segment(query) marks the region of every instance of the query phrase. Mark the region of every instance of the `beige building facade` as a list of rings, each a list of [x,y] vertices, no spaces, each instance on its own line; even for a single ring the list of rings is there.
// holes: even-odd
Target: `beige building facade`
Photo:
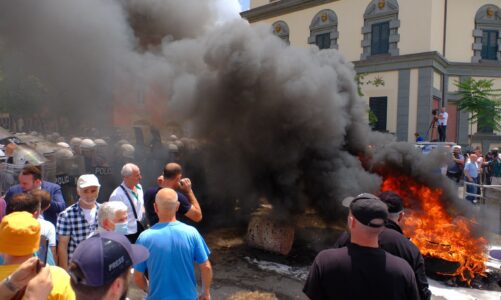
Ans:
[[[431,139],[430,123],[433,117],[432,110],[444,106],[449,114],[447,140],[467,145],[469,133],[476,139],[485,141],[484,147],[501,142],[501,137],[487,128],[470,128],[467,113],[457,111],[456,102],[458,98],[455,82],[469,78],[494,80],[495,88],[501,88],[501,0],[283,0],[251,0],[251,8],[241,15],[252,24],[269,24],[271,31],[291,45],[297,47],[318,47],[322,49],[336,49],[349,60],[353,62],[357,72],[366,74],[365,80],[384,79],[384,86],[363,85],[364,96],[379,119],[375,129],[394,133],[400,141],[414,141],[415,131]]]

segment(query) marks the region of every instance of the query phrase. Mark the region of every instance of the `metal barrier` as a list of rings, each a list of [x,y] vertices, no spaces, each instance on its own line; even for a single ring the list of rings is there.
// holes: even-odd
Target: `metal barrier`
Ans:
[[[469,182],[465,180],[463,185],[464,187],[463,196],[463,200],[466,200],[467,195],[468,196],[473,196],[478,201],[473,203],[484,204],[485,204],[485,200],[498,200],[498,198],[491,195],[487,195],[488,190],[489,191],[498,192],[501,194],[501,185],[494,185],[478,184]],[[478,188],[480,192],[481,193],[468,193],[467,190],[467,186],[474,186]]]

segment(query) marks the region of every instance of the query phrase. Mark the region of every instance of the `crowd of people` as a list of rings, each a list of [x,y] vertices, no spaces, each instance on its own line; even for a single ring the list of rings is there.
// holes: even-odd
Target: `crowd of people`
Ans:
[[[447,175],[450,179],[459,184],[461,180],[467,181],[466,190],[467,195],[465,198],[472,203],[478,203],[478,198],[475,194],[480,195],[481,191],[478,185],[501,185],[501,157],[498,148],[494,148],[484,155],[482,153],[480,147],[476,147],[473,151],[469,151],[463,154],[459,145],[455,145],[452,149],[452,157],[447,169]]]
[[[114,299],[125,299],[130,281],[146,292],[149,299],[209,299],[212,279],[212,269],[209,259],[210,251],[203,238],[196,228],[185,223],[201,222],[202,210],[193,190],[191,180],[182,176],[182,167],[176,163],[167,163],[157,181],[158,185],[143,192],[140,167],[132,163],[125,163],[121,169],[122,182],[100,204],[97,200],[102,186],[97,176],[93,174],[80,175],[76,183],[77,200],[66,207],[60,185],[42,180],[41,169],[37,166],[26,164],[18,175],[18,184],[11,186],[0,200],[0,261],[0,299]],[[194,267],[200,268],[201,284],[198,290]]]

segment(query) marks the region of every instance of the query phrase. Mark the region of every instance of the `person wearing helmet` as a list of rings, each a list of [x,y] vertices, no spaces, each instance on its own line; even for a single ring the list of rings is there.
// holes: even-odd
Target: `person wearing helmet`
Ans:
[[[58,142],[57,145],[62,148],[67,149],[71,149],[71,148],[69,144],[65,142]]]
[[[78,154],[80,153],[80,149],[79,148],[82,141],[82,139],[77,137],[73,137],[70,141],[70,145],[73,151]]]
[[[85,173],[94,173],[95,159],[95,151],[96,145],[93,140],[89,139],[83,139],[81,143],[80,144],[80,152],[84,160],[84,167]]]
[[[95,146],[94,159],[93,164],[93,168],[92,172],[97,176],[101,184],[101,191],[97,201],[100,203],[103,203],[107,201],[116,184],[113,178],[112,169],[109,162],[108,158],[110,154],[108,150],[108,143],[103,139],[94,139]]]

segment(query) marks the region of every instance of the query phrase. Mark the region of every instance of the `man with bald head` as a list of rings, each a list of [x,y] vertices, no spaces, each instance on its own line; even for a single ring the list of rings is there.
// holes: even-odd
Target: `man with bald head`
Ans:
[[[147,299],[201,299],[206,300],[210,299],[210,287],[212,279],[212,267],[208,259],[210,252],[203,238],[195,228],[178,221],[175,216],[180,205],[176,191],[170,188],[161,188],[155,196],[154,209],[158,216],[159,222],[147,230],[141,233],[136,243],[149,249],[150,255],[146,261],[135,266],[134,279],[135,283],[148,294]],[[195,262],[200,269],[202,284],[202,293],[198,296],[194,267]],[[149,282],[144,275],[146,269],[149,273]]]
[[[158,177],[157,182],[158,186],[153,187],[147,190],[144,195],[145,209],[150,226],[152,226],[158,222],[158,217],[154,209],[153,204],[155,201],[155,197],[159,190],[163,188],[169,188],[174,190],[177,192],[178,200],[180,206],[177,212],[177,219],[186,223],[186,221],[200,222],[202,218],[202,211],[198,201],[192,189],[192,184],[190,178],[182,178],[182,167],[176,163],[167,163],[164,167],[162,175]]]
[[[476,194],[477,192],[477,186],[473,185],[474,184],[478,184],[479,183],[478,168],[476,163],[477,161],[477,155],[473,153],[469,155],[469,159],[465,165],[464,170],[464,179],[469,183],[473,183],[473,184],[467,184],[466,187],[466,192],[470,194]],[[467,195],[465,198],[469,201],[475,204],[477,203],[477,200],[475,196],[471,195]]]

